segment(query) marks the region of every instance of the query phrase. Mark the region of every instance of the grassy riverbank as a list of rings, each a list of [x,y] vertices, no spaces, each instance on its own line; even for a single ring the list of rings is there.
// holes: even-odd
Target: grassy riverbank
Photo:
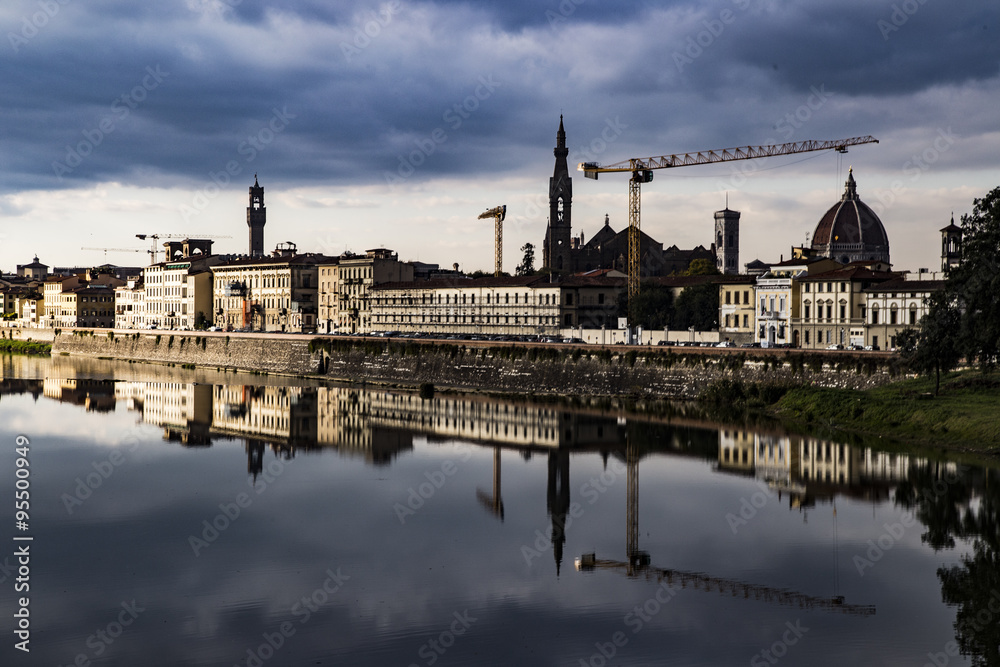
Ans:
[[[942,448],[1000,457],[1000,373],[985,375],[978,371],[964,371],[943,377],[940,394],[934,397],[934,379],[922,378],[904,380],[881,387],[862,391],[820,388],[804,386],[788,388],[780,398],[768,404],[766,412],[793,426],[820,427],[890,439],[909,444]]]
[[[47,355],[51,354],[52,344],[45,342],[22,340],[0,339],[0,353],[10,353],[34,355]]]

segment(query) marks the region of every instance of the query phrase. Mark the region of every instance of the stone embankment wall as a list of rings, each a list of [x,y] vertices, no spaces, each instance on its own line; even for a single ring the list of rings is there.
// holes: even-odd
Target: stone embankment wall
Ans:
[[[13,340],[30,340],[42,342],[52,342],[54,338],[54,330],[50,328],[32,328],[10,327],[0,327],[0,335]]]
[[[160,333],[118,333],[110,337],[106,331],[77,331],[56,336],[52,353],[135,360],[302,375],[318,373],[332,379],[354,382],[388,383],[414,387],[426,382],[443,387],[501,392],[576,395],[652,395],[691,399],[712,382],[723,377],[750,382],[770,382],[864,389],[892,381],[892,358],[859,355],[810,353],[794,350],[768,353],[719,350],[676,353],[664,348],[642,348],[526,346],[455,342],[433,343],[359,339],[355,340],[255,334],[245,335]]]
[[[274,338],[261,335],[240,337],[216,334],[189,334],[166,331],[162,333],[110,333],[106,330],[75,329],[62,331],[54,340],[52,355],[65,354],[94,357],[145,361],[258,371],[272,373],[309,374],[317,371],[320,358],[309,351],[309,338],[303,336]]]

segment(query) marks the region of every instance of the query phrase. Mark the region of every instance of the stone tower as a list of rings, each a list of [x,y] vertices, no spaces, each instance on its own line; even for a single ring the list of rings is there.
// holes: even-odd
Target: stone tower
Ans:
[[[963,231],[961,227],[955,225],[953,213],[952,215],[951,222],[947,227],[941,229],[942,239],[942,261],[941,270],[946,272],[953,268],[958,266],[961,262]]]
[[[572,182],[567,165],[568,151],[562,115],[560,115],[560,122],[557,134],[557,145],[554,150],[555,162],[554,172],[550,180],[549,196],[550,204],[549,219],[543,246],[543,267],[558,272],[571,272],[571,220]]]
[[[247,209],[247,222],[249,229],[249,255],[254,256],[264,256],[264,245],[263,230],[266,223],[266,208],[264,204],[264,188],[258,184],[255,173],[255,184],[249,188],[249,205]]]
[[[740,212],[728,209],[728,200],[727,207],[723,210],[715,212],[715,237],[717,269],[724,274],[739,274],[739,236]]]

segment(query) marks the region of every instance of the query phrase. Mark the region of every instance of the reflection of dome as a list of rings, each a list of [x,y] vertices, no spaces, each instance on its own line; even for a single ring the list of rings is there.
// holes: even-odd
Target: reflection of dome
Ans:
[[[875,260],[889,262],[889,242],[884,226],[875,212],[858,198],[855,182],[852,169],[845,184],[845,191],[840,202],[830,208],[817,225],[812,240],[812,248],[817,255],[827,257],[845,264],[854,261],[868,261]]]

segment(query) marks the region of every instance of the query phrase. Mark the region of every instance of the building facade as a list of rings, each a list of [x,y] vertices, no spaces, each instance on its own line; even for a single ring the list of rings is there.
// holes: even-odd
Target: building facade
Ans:
[[[335,283],[331,280],[327,289],[336,288],[337,300],[336,315],[339,319],[336,325],[336,332],[351,334],[363,334],[380,329],[373,318],[372,301],[372,290],[377,286],[389,283],[413,281],[414,274],[412,264],[399,261],[398,256],[394,251],[384,248],[366,250],[365,255],[342,255],[339,259]],[[323,301],[329,301],[330,291],[319,295]],[[328,308],[326,312],[329,318],[331,312]]]
[[[800,347],[808,349],[823,349],[831,345],[862,346],[866,345],[866,330],[867,288],[894,278],[896,274],[853,266],[801,277],[799,317],[793,324],[794,329],[800,332]]]
[[[897,278],[870,286],[865,290],[867,309],[866,345],[882,349],[894,349],[897,344],[896,338],[901,331],[918,327],[921,319],[927,314],[928,308],[927,300],[934,293],[945,288],[944,274],[937,272],[918,272],[904,274]]]
[[[144,283],[141,279],[128,281],[126,285],[117,287],[115,291],[115,329],[144,329],[148,327],[146,320],[145,293]]]
[[[494,277],[448,281],[425,281],[384,285],[373,290],[372,309],[373,327],[379,331],[422,332],[444,334],[558,336],[561,330],[577,328],[616,328],[618,296],[624,288],[624,280],[615,278],[569,278],[557,283],[540,276],[522,277]]]
[[[247,258],[212,266],[214,299],[213,313],[215,324],[227,330],[238,330],[312,333],[316,331],[318,281],[318,265],[328,263],[331,258],[313,253],[297,254],[293,246],[277,249],[271,257]]]
[[[840,266],[837,262],[823,258],[791,259],[771,265],[766,273],[756,279],[755,286],[756,321],[754,342],[758,343],[763,347],[786,346],[798,347],[800,343],[800,332],[792,327],[794,321],[799,319],[799,300],[800,280],[810,274],[836,269]]]
[[[727,281],[719,283],[719,332],[721,340],[738,344],[751,343],[755,340],[754,331],[756,322],[755,311],[755,284],[756,278],[752,276],[727,276]]]

